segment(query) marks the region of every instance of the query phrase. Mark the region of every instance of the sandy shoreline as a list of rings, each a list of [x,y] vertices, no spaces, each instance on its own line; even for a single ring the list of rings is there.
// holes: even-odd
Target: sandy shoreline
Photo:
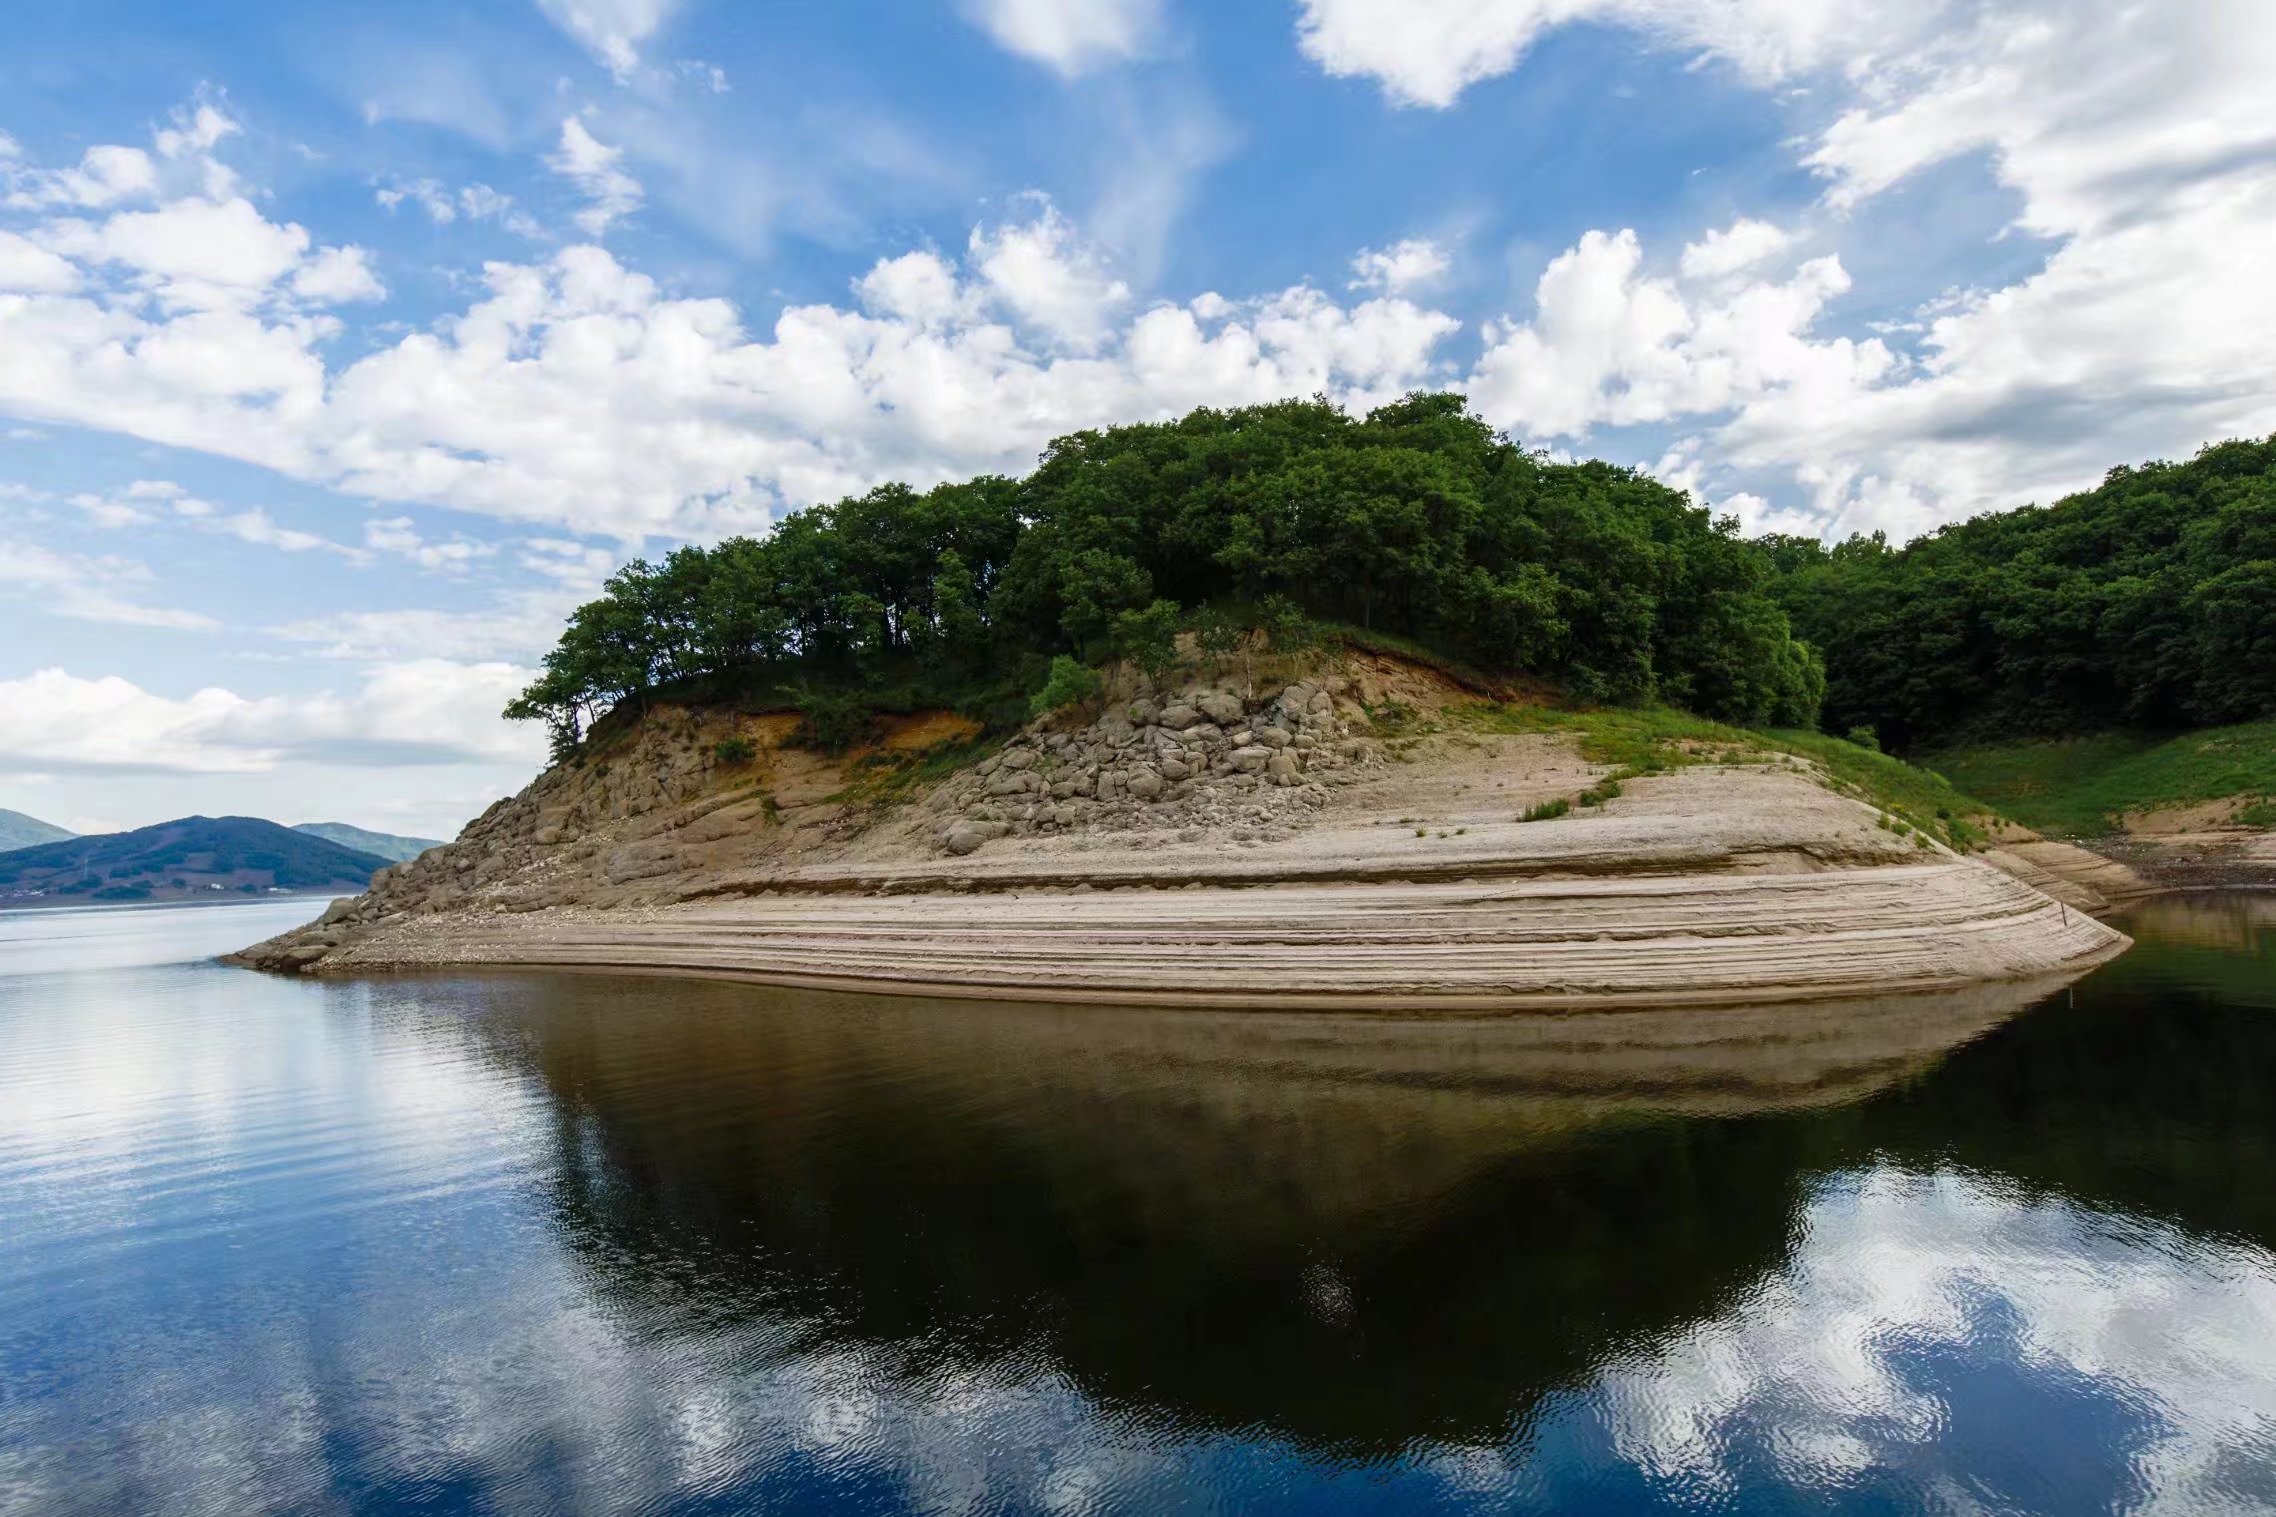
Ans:
[[[360,937],[324,958],[319,973],[338,974],[469,965],[671,972],[807,988],[1139,1005],[1460,1011],[1598,1004],[1701,1005],[1927,991],[2085,970],[2122,951],[2128,940],[2093,918],[1978,863],[1947,859],[1813,874],[1719,874],[1461,884],[1396,884],[864,895],[798,893],[667,906],[423,917]]]

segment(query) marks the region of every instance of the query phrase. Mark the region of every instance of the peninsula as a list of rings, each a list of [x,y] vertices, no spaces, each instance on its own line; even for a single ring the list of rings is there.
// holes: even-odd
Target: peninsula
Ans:
[[[1321,402],[1291,402],[1061,438],[1032,476],[873,492],[789,515],[768,535],[631,564],[573,618],[540,677],[507,713],[550,725],[555,762],[527,789],[306,927],[237,956],[249,965],[318,975],[475,964],[693,973],[793,985],[1054,1000],[1448,1010],[1830,998],[2079,974],[2127,944],[2095,914],[2151,887],[2128,867],[2016,821],[1881,748],[1873,722],[1948,752],[1991,736],[2058,740],[2066,711],[2173,726],[2265,716],[2263,679],[2231,656],[2262,614],[2208,540],[2276,510],[2268,445],[2227,443],[2186,464],[2117,471],[2093,494],[1974,523],[1907,548],[1756,538],[1634,470],[1553,461],[1490,433],[1455,396],[1416,395],[1357,419]],[[2001,646],[1997,630],[2047,595],[2167,608],[2158,681],[2124,698],[2096,681],[2144,648],[2100,649],[2117,616],[2057,623],[2031,645]],[[2207,530],[2116,533],[2145,492]],[[2223,595],[2213,633],[2191,611],[2209,583]]]

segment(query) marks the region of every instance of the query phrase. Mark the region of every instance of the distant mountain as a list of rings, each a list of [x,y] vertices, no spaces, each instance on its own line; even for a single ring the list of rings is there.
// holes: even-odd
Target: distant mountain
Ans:
[[[388,859],[259,819],[190,817],[122,833],[73,838],[0,853],[0,905],[71,902],[212,899],[307,891],[360,892]]]
[[[407,861],[432,848],[442,846],[442,840],[376,832],[337,822],[311,822],[293,825],[293,830],[325,839],[350,849],[372,854],[397,862]]]
[[[12,810],[0,809],[0,852],[69,839],[77,835],[68,830]]]

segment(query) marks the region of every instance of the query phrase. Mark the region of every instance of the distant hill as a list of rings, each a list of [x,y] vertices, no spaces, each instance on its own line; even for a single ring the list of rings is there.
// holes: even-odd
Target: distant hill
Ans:
[[[0,853],[0,905],[77,902],[210,899],[304,891],[361,892],[388,859],[259,819],[190,817],[122,833],[73,838]]]
[[[292,830],[322,838],[350,849],[376,855],[394,862],[407,861],[432,848],[442,846],[442,840],[377,832],[338,822],[311,822],[293,825]]]
[[[0,809],[0,852],[69,839],[77,835],[68,830],[12,810]]]

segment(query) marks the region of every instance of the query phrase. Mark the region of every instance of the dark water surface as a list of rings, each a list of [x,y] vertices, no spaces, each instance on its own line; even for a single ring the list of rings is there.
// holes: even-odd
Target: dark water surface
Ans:
[[[0,1513],[1374,1511],[2047,1512],[2276,1511],[2276,897],[2166,902],[2132,921],[2140,947],[2074,988],[1826,1008],[1441,1023],[873,1001],[664,980],[516,976],[298,984],[200,962],[308,914],[298,905],[0,915]]]

